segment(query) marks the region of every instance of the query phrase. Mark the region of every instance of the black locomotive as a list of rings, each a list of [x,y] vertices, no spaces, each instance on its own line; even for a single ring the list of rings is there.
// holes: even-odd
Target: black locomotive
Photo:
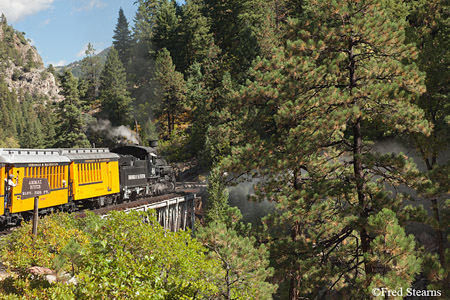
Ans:
[[[143,196],[156,195],[175,191],[175,176],[173,168],[167,162],[164,158],[158,155],[155,147],[148,147],[129,145],[114,148],[111,152],[119,154],[119,173],[121,192],[121,199],[124,200],[134,199]]]

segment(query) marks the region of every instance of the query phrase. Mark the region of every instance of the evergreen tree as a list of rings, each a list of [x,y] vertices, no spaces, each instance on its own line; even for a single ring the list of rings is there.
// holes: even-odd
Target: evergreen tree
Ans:
[[[256,239],[251,236],[246,238],[251,228],[250,224],[247,226],[241,223],[242,215],[237,207],[230,207],[228,204],[228,191],[223,179],[220,168],[216,167],[211,172],[208,178],[208,200],[206,210],[206,216],[207,226],[202,227],[198,230],[197,237],[210,251],[210,256],[215,259],[219,260],[226,271],[222,280],[217,283],[220,290],[219,299],[272,299],[272,294],[275,292],[276,286],[267,282],[267,278],[273,275],[273,269],[269,267],[269,253],[264,245],[260,246],[256,246]]]
[[[403,155],[382,154],[370,149],[367,127],[382,126],[390,131],[430,132],[422,110],[411,103],[424,91],[423,78],[412,60],[417,54],[412,44],[405,44],[405,19],[394,18],[387,1],[381,0],[345,1],[325,1],[311,0],[304,3],[304,19],[288,19],[288,39],[285,45],[274,50],[271,58],[258,60],[251,74],[253,79],[239,94],[228,115],[230,127],[225,123],[217,127],[215,133],[232,139],[233,143],[239,142],[224,163],[233,173],[252,172],[256,176],[264,176],[264,180],[255,187],[256,198],[277,201],[277,212],[272,232],[280,230],[273,244],[275,262],[289,282],[289,299],[310,298],[325,298],[331,295],[344,299],[366,299],[370,297],[372,288],[379,287],[394,289],[409,287],[420,269],[420,260],[414,250],[414,237],[406,235],[399,221],[406,218],[402,205],[403,194],[393,194],[386,190],[386,185],[397,186],[403,184],[412,185],[420,179],[414,164]]]
[[[161,0],[157,13],[155,21],[155,26],[153,32],[153,36],[152,41],[156,51],[158,51],[165,48],[175,57],[178,51],[178,35],[177,37],[178,29],[178,18],[176,14],[176,3],[173,1],[165,0]]]
[[[131,119],[130,116],[132,100],[128,91],[127,90],[126,74],[117,52],[113,46],[108,54],[106,62],[103,71],[101,75],[100,96],[99,98],[101,103],[101,115],[105,117],[111,121],[112,125],[116,126],[130,124]]]
[[[450,161],[442,158],[450,143],[450,127],[447,119],[450,114],[450,106],[448,102],[450,95],[450,5],[448,1],[436,0],[432,1],[415,1],[411,3],[412,9],[408,18],[410,22],[409,34],[410,40],[416,43],[419,51],[419,68],[426,73],[426,92],[418,99],[418,105],[424,109],[427,120],[433,124],[432,134],[428,136],[420,135],[415,135],[414,139],[417,148],[421,154],[433,185],[425,188],[422,194],[425,198],[430,200],[433,214],[431,225],[435,231],[435,237],[438,247],[439,263],[443,269],[444,277],[441,281],[441,289],[450,285],[450,266],[446,260],[445,246],[446,242],[446,227],[442,216],[446,195],[448,191],[448,178],[442,175],[448,168]],[[434,14],[429,14],[430,9],[434,10]],[[430,278],[431,282],[436,281]]]
[[[158,83],[155,77],[155,71],[156,67],[155,62],[154,52],[152,44],[153,31],[155,26],[157,12],[160,0],[140,0],[134,3],[138,5],[134,21],[133,34],[133,51],[131,63],[127,70],[128,78],[132,87],[131,93],[132,97],[135,101],[134,110],[136,111],[135,118],[139,124],[151,124],[155,116],[155,112],[160,101],[156,96]]]
[[[43,148],[45,144],[45,134],[44,136],[42,125],[39,119],[38,115],[33,107],[31,95],[27,94],[24,102],[22,102],[21,108],[23,117],[22,119],[23,121],[20,127],[19,134],[19,138],[20,146],[24,148]]]
[[[21,110],[18,102],[16,93],[10,91],[4,80],[0,76],[0,138],[0,146],[5,147],[19,147],[18,130],[22,121]]]
[[[96,100],[98,96],[99,80],[101,68],[100,58],[96,55],[96,51],[92,44],[88,42],[87,48],[85,52],[86,57],[81,61],[81,70],[82,74],[81,78],[86,82],[87,89],[85,94],[82,100],[86,101],[88,104],[92,104],[92,102]]]
[[[84,128],[83,116],[79,106],[81,106],[77,86],[77,79],[73,77],[71,71],[66,69],[60,77],[61,87],[62,88],[61,95],[65,96],[63,101],[59,103],[57,114],[58,121],[57,134],[58,137],[56,142],[55,147],[68,148],[76,148],[89,147],[90,145],[84,133]]]
[[[128,22],[125,16],[122,8],[119,9],[119,15],[115,30],[114,29],[113,44],[114,47],[117,51],[120,59],[125,69],[127,68],[130,59],[131,59],[130,55],[131,51],[132,43],[131,33],[128,27]]]
[[[269,267],[269,253],[264,245],[255,248],[256,241],[254,237],[242,237],[235,229],[227,228],[226,224],[213,222],[206,227],[201,228],[196,236],[209,250],[209,254],[210,258],[220,261],[223,267],[226,271],[222,280],[216,283],[219,289],[218,298],[227,300],[238,299],[271,299],[276,289],[276,285],[266,282],[267,278],[273,274],[273,269]]]
[[[192,124],[190,134],[190,148],[192,152],[200,158],[201,163],[207,166],[214,162],[206,145],[208,138],[212,139],[221,137],[209,135],[208,128],[217,126],[220,120],[220,113],[226,108],[229,103],[229,91],[233,85],[230,75],[222,69],[223,61],[221,60],[220,49],[212,43],[208,49],[205,59],[200,63],[194,63],[190,68],[187,83],[187,101],[189,106],[192,110]]]
[[[184,46],[179,49],[180,58],[180,62],[177,66],[180,71],[184,73],[194,62],[202,62],[206,57],[210,47],[213,43],[212,35],[210,32],[210,22],[207,17],[203,15],[203,13],[205,6],[201,0],[188,0],[182,8],[182,16],[179,35],[180,43]]]
[[[175,124],[178,120],[180,115],[185,109],[185,101],[186,85],[183,76],[180,72],[176,71],[169,52],[168,50],[164,48],[158,54],[156,61],[157,68],[156,71],[156,78],[160,85],[161,89],[162,102],[159,111],[159,117],[162,124],[167,119],[167,131],[169,137],[175,128]]]
[[[215,43],[222,51],[225,71],[229,71],[233,78],[241,82],[245,82],[245,74],[254,60],[261,52],[259,39],[264,26],[268,24],[265,21],[266,17],[271,14],[269,5],[264,0],[234,0],[230,1],[212,0],[205,0],[207,15],[211,20],[211,30],[213,34]]]
[[[153,34],[153,30],[155,25],[155,21],[158,9],[160,4],[160,0],[139,0],[135,2],[138,6],[134,21],[135,24],[133,28],[133,32],[134,38],[137,43],[144,42],[150,43]]]

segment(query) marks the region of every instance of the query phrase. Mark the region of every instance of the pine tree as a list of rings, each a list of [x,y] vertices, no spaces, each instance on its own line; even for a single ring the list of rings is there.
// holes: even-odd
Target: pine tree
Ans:
[[[447,119],[450,114],[450,108],[448,101],[450,94],[450,7],[449,1],[434,0],[436,1],[416,1],[411,4],[412,8],[408,18],[410,22],[409,35],[410,40],[416,43],[419,51],[419,68],[426,73],[426,92],[418,99],[418,105],[424,109],[427,120],[433,124],[432,134],[428,136],[420,135],[415,135],[414,140],[417,148],[421,154],[433,185],[425,188],[422,194],[425,198],[430,200],[433,213],[433,221],[429,224],[434,228],[436,242],[438,246],[439,262],[445,274],[441,280],[442,288],[450,285],[450,265],[446,261],[445,245],[446,239],[444,219],[442,215],[445,202],[443,198],[448,192],[448,179],[444,175],[450,162],[443,159],[444,153],[448,148],[450,141],[450,127]],[[435,13],[429,14],[430,9]]]
[[[76,148],[89,147],[90,145],[84,132],[84,128],[83,116],[79,106],[81,106],[77,86],[77,79],[73,77],[71,71],[66,69],[60,77],[61,87],[62,88],[61,95],[64,96],[64,100],[60,103],[57,112],[58,123],[57,132],[58,138],[54,147],[69,148]]]
[[[167,132],[169,137],[175,128],[175,124],[181,113],[184,110],[185,102],[186,85],[183,76],[180,72],[176,71],[170,54],[168,50],[164,48],[158,54],[156,61],[157,68],[156,71],[156,78],[160,85],[161,89],[162,102],[159,111],[159,115],[163,123],[163,119],[167,120]]]
[[[205,0],[207,16],[211,21],[211,30],[213,34],[215,43],[222,51],[225,70],[230,72],[233,78],[241,82],[245,82],[245,74],[251,65],[253,61],[261,52],[259,39],[261,32],[266,24],[264,19],[271,14],[270,7],[266,1],[258,0],[234,0],[230,1],[210,0]]]
[[[154,46],[156,51],[166,48],[174,57],[178,49],[178,39],[177,35],[178,31],[178,18],[176,12],[176,3],[173,1],[165,0],[161,0],[156,16],[155,22],[155,26],[153,31],[153,35],[152,42]]]
[[[17,100],[17,94],[13,91],[11,92],[5,82],[0,76],[0,129],[1,127],[0,136],[1,138],[0,142],[0,146],[5,147],[9,147],[13,148],[19,146],[18,130],[22,121],[22,118],[20,114],[21,109]]]
[[[117,52],[113,46],[108,54],[107,59],[100,80],[101,82],[99,91],[100,95],[99,97],[101,104],[101,115],[109,119],[114,126],[125,125],[130,124],[131,120],[131,110],[132,100],[128,91],[127,88],[126,74]]]
[[[273,275],[273,268],[270,268],[268,259],[269,253],[264,245],[256,246],[256,239],[252,236],[248,237],[251,228],[250,224],[246,225],[240,222],[242,215],[237,207],[230,207],[228,203],[228,191],[224,181],[223,175],[219,167],[215,167],[211,172],[208,178],[208,200],[206,210],[206,217],[207,225],[198,230],[197,237],[210,251],[210,256],[219,260],[226,271],[222,280],[216,283],[220,290],[219,299],[272,299],[272,294],[276,291],[276,286],[267,282],[267,278]]]
[[[87,86],[87,90],[84,96],[83,100],[87,102],[87,104],[92,104],[92,102],[96,100],[98,96],[99,80],[101,68],[100,58],[96,56],[96,51],[92,44],[88,42],[87,48],[85,52],[86,57],[81,61],[81,68],[82,74],[81,78],[86,81]]]
[[[134,3],[138,6],[134,20],[133,35],[133,46],[132,59],[127,71],[128,79],[132,87],[131,92],[132,98],[136,100],[134,109],[140,112],[135,117],[139,124],[150,124],[155,117],[156,106],[161,101],[156,97],[158,84],[155,78],[155,71],[156,67],[155,62],[154,48],[152,44],[153,31],[155,26],[155,20],[160,0],[140,0]]]
[[[179,51],[180,55],[180,62],[177,66],[180,71],[184,73],[194,62],[202,62],[206,57],[209,49],[213,42],[212,34],[210,32],[210,21],[203,13],[205,6],[201,0],[188,0],[185,5],[182,6],[182,17],[180,27],[179,39],[183,46]]]
[[[22,103],[21,107],[23,118],[22,117],[23,122],[21,127],[19,130],[19,138],[20,146],[24,148],[42,148],[45,144],[45,138],[42,125],[35,110],[33,106],[31,95],[27,94],[25,97],[25,101]]]
[[[386,0],[343,1],[325,1],[311,0],[304,3],[304,19],[288,19],[287,40],[284,46],[274,49],[271,59],[258,59],[251,74],[253,78],[239,94],[228,118],[234,128],[219,127],[219,132],[236,132],[241,144],[233,146],[232,153],[223,163],[236,175],[246,171],[258,176],[264,176],[264,181],[255,187],[256,198],[277,201],[277,213],[273,216],[273,231],[279,230],[279,236],[273,243],[275,263],[289,282],[289,299],[335,297],[343,299],[365,299],[371,297],[371,288],[384,287],[389,289],[408,288],[420,270],[420,260],[414,250],[414,238],[406,235],[399,220],[405,219],[402,204],[403,194],[391,194],[385,186],[412,185],[421,179],[414,164],[403,155],[381,154],[371,149],[367,134],[370,127],[381,126],[392,132],[404,131],[430,133],[422,110],[411,103],[424,91],[423,78],[412,60],[417,54],[413,45],[405,43],[405,19],[394,18]]]
[[[188,71],[187,90],[187,101],[188,105],[192,110],[192,124],[190,132],[190,149],[199,159],[204,166],[209,166],[214,160],[209,149],[207,149],[207,139],[221,138],[207,131],[209,127],[214,128],[221,120],[220,115],[229,103],[229,91],[234,84],[231,79],[230,74],[223,70],[223,63],[220,50],[216,45],[211,44],[205,58],[201,63],[197,62],[192,65]],[[221,160],[219,158],[216,162]]]
[[[206,227],[201,228],[196,237],[210,250],[209,254],[211,258],[219,260],[226,271],[223,280],[216,283],[219,289],[218,299],[224,299],[228,300],[237,299],[271,299],[277,287],[265,280],[273,274],[273,268],[268,267],[269,263],[268,257],[269,253],[264,245],[255,248],[256,239],[252,237],[244,237],[238,234],[236,230],[229,228],[223,223],[212,222]]]
[[[129,63],[132,44],[131,32],[128,27],[128,22],[125,16],[122,8],[119,9],[119,15],[115,30],[114,29],[113,44],[114,47],[117,51],[120,59],[125,69],[126,69]]]

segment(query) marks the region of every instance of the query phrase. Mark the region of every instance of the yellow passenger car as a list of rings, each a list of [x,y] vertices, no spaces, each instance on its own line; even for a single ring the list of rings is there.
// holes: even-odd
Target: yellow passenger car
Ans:
[[[9,222],[11,219],[18,218],[18,213],[30,211],[34,208],[34,198],[22,199],[22,184],[24,178],[45,178],[49,181],[50,193],[39,197],[39,208],[57,207],[67,204],[69,192],[68,182],[69,178],[69,167],[70,161],[67,157],[61,156],[57,150],[31,149],[0,149],[0,182],[1,198],[2,204],[0,210],[1,221],[5,221]],[[13,182],[7,184],[9,179]]]
[[[118,196],[120,192],[118,154],[110,153],[108,149],[102,148],[90,149],[60,149],[60,154],[70,160],[70,184],[72,200],[78,201],[98,203],[99,206],[103,206],[104,202]]]

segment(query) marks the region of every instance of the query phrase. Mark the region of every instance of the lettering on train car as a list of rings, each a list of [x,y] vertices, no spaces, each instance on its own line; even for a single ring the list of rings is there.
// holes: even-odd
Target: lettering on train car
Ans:
[[[146,178],[145,174],[134,174],[132,175],[128,175],[128,180],[146,179],[144,178]]]
[[[90,159],[77,161],[76,163],[92,163],[107,162],[114,161],[116,160],[105,158],[103,159]]]
[[[58,166],[62,164],[54,163],[33,163],[31,164],[27,164],[27,166],[32,167],[47,167]]]

